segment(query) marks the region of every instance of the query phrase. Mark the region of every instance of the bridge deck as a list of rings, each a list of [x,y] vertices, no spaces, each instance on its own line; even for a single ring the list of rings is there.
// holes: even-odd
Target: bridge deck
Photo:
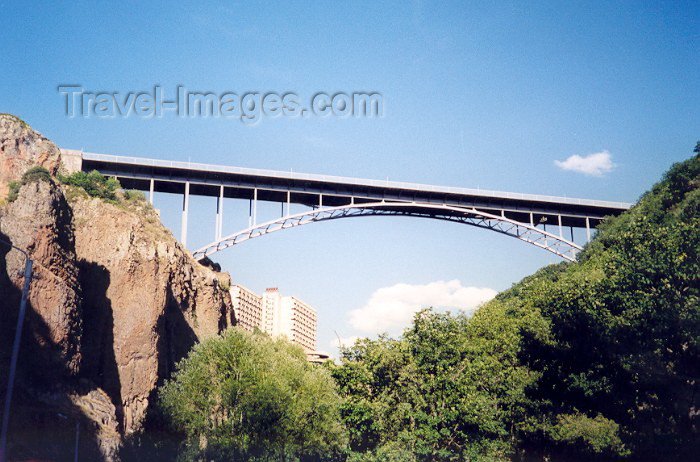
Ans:
[[[474,207],[493,212],[504,213],[511,218],[526,222],[533,218],[536,223],[547,222],[554,225],[561,216],[562,226],[585,227],[586,217],[594,227],[606,215],[618,215],[631,206],[627,203],[505,192],[466,188],[437,186],[390,181],[373,180],[215,165],[88,153],[82,153],[82,170],[89,171],[95,169],[104,174],[117,176],[125,187],[148,191],[152,184],[154,191],[184,194],[185,182],[190,184],[189,194],[219,197],[221,184],[224,188],[224,198],[254,199],[256,193],[258,200],[284,203],[288,202],[310,206],[318,205],[321,199],[323,206],[335,206],[347,204],[353,199],[355,203],[381,201],[401,201],[442,204],[463,207]]]

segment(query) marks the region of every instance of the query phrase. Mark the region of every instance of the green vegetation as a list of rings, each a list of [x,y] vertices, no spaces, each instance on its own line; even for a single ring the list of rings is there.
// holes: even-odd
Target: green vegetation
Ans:
[[[339,414],[340,399],[334,389],[334,383],[327,371],[307,363],[302,349],[283,340],[273,340],[263,334],[234,329],[225,333],[222,337],[208,340],[196,346],[187,358],[178,364],[178,372],[161,388],[159,396],[162,408],[176,429],[187,437],[181,460],[242,460],[271,461],[318,460],[322,457],[326,460],[340,453],[346,445],[347,439]]]
[[[590,452],[596,455],[603,454],[607,451],[611,450],[615,453],[625,455],[629,453],[624,449],[619,436],[619,425],[613,421],[605,418],[600,414],[594,418],[589,417],[581,414],[564,414],[558,416],[557,423],[550,431],[550,436],[554,441],[561,442],[572,445],[579,445],[584,447],[586,452]]]
[[[9,184],[9,190],[7,198],[7,202],[12,202],[16,200],[20,190],[23,185],[39,181],[45,181],[52,182],[49,170],[39,166],[35,166],[28,169],[23,175],[20,181],[11,181]]]
[[[117,202],[117,191],[120,187],[119,181],[112,177],[107,178],[97,171],[94,170],[88,173],[80,171],[72,173],[68,175],[59,175],[59,181],[64,184],[75,186],[81,188],[91,197],[96,197],[112,202]]]
[[[693,460],[700,451],[700,212],[700,142],[694,157],[673,167],[629,212],[607,220],[576,262],[551,265],[528,277],[480,308],[472,317],[423,310],[400,338],[363,339],[343,350],[340,365],[307,366],[299,349],[260,335],[235,331],[197,346],[160,393],[162,408],[174,426],[185,435],[187,460],[326,460],[371,461],[618,460]]]
[[[549,327],[544,330],[525,329],[519,355],[523,364],[540,376],[528,393],[536,407],[536,414],[544,417],[554,441],[569,441],[557,427],[561,426],[565,415],[580,413],[592,418],[601,415],[619,425],[619,435],[627,449],[611,444],[607,446],[613,454],[624,455],[628,453],[640,458],[687,460],[699,447],[698,423],[693,410],[697,405],[697,384],[700,379],[700,263],[700,157],[696,156],[688,161],[674,165],[660,182],[644,195],[631,211],[604,223],[596,239],[585,249],[578,264],[545,269],[502,295],[486,309],[495,309],[504,304],[515,304],[521,312],[538,312]],[[523,432],[523,438],[535,444],[550,444],[544,427]],[[580,453],[601,446],[590,442],[563,448]],[[581,422],[579,444],[590,434],[588,427]]]
[[[145,194],[141,191],[137,190],[125,190],[123,191],[124,199],[128,201],[139,202],[145,202],[146,200]]]
[[[350,448],[363,456],[357,460],[386,460],[386,453],[401,448],[396,458],[407,460],[490,460],[516,457],[561,460],[621,459],[636,460],[691,460],[700,450],[698,407],[700,372],[700,156],[674,166],[630,212],[608,220],[575,264],[552,265],[529,277],[481,308],[472,319],[423,311],[400,339],[363,340],[344,352],[341,366],[332,370],[345,400],[343,415],[350,430]]]
[[[463,315],[440,314],[425,310],[417,315],[411,328],[398,340],[382,337],[375,341],[363,339],[343,352],[343,365],[331,369],[344,397],[343,416],[350,430],[350,448],[359,460],[386,460],[389,453],[397,460],[475,460],[485,455],[492,459],[505,459],[509,452],[514,423],[522,414],[525,386],[533,381],[532,374],[518,363],[516,359],[519,322],[512,323],[503,313],[488,312],[471,320]]]

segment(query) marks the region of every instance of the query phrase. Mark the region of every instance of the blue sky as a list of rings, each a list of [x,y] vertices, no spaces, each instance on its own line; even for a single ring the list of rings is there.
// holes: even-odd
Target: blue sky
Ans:
[[[700,134],[700,2],[366,2],[253,2],[107,3],[0,2],[2,57],[0,61],[0,112],[15,113],[61,146],[95,152],[372,178],[632,202],[673,163],[688,157]],[[414,219],[365,218],[312,225],[257,239],[216,256],[235,281],[258,291],[273,285],[314,305],[319,313],[319,349],[329,349],[332,338],[367,334],[352,317],[380,312],[383,302],[399,310],[415,310],[415,303],[457,303],[472,296],[459,289],[473,287],[500,290],[557,258],[513,239],[454,224]],[[78,84],[90,91],[126,92],[151,90],[158,83],[169,97],[180,84],[191,90],[220,92],[296,92],[304,102],[317,92],[377,91],[384,95],[385,113],[382,119],[328,118],[266,118],[254,126],[223,118],[67,118],[57,85]],[[213,236],[214,202],[193,200],[189,247],[208,243]],[[614,168],[597,176],[559,168],[553,161],[607,151]],[[179,235],[179,199],[160,195],[156,199],[165,223]],[[246,204],[226,203],[225,233],[245,225]],[[261,207],[261,218],[278,212],[278,206]]]

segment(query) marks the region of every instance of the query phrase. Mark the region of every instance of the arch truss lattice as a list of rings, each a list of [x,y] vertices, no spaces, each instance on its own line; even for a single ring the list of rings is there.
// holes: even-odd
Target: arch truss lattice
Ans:
[[[583,248],[570,240],[564,239],[561,235],[553,234],[530,223],[525,223],[506,217],[505,214],[497,215],[473,208],[411,202],[382,202],[354,203],[332,207],[318,207],[300,213],[284,216],[277,219],[254,225],[217,240],[193,252],[195,258],[202,259],[220,251],[254,238],[259,237],[278,231],[312,223],[345,218],[367,216],[404,216],[437,219],[459,223],[493,231],[510,236],[548,251],[570,261],[575,261],[577,253]]]

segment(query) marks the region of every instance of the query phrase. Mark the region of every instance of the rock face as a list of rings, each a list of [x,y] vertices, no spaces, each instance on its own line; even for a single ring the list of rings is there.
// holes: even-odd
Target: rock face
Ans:
[[[43,352],[37,356],[35,350],[31,357],[38,360],[38,369],[49,378],[59,375],[76,375],[80,372],[82,327],[81,312],[81,289],[79,285],[72,224],[72,213],[60,189],[53,182],[40,181],[22,186],[19,199],[0,210],[0,238],[26,250],[34,263],[33,276],[29,298],[32,309],[28,314],[27,321],[34,340],[33,345]],[[0,282],[3,294],[7,294],[8,305],[18,306],[20,293],[12,288],[22,288],[24,257],[18,250],[11,250],[3,263],[5,270],[0,278],[4,278],[4,283]],[[9,307],[4,307],[3,314],[8,316],[12,313]],[[12,332],[3,332],[5,339],[12,338]],[[10,249],[4,244],[1,251],[2,256]],[[4,327],[14,327],[14,323],[3,323]],[[16,316],[6,317],[2,319],[12,320]]]
[[[216,334],[236,323],[227,286],[230,282],[227,274],[215,272],[197,263],[162,225],[155,211],[144,201],[122,199],[117,205],[89,197],[81,190],[42,180],[23,185],[15,201],[0,207],[0,238],[28,251],[35,265],[31,287],[20,362],[25,367],[19,377],[24,398],[44,403],[61,415],[77,416],[76,420],[92,427],[97,450],[103,460],[114,460],[120,438],[140,429],[153,400],[156,386],[169,376],[176,364],[198,340]],[[0,116],[0,181],[6,189],[7,182],[19,179],[25,170],[35,165],[42,165],[54,174],[60,167],[60,149],[12,116]],[[0,357],[6,365],[13,336],[22,285],[24,260],[20,252],[0,244]],[[37,457],[30,451],[23,456]]]
[[[235,323],[228,290],[224,290],[215,273],[193,261],[189,255],[160,224],[156,212],[143,202],[134,204],[127,211],[122,207],[104,203],[98,199],[77,199],[73,203],[76,242],[85,306],[85,371],[99,379],[99,384],[113,399],[126,434],[138,429],[148,407],[150,396],[161,378],[170,374],[176,361],[182,358],[198,339],[216,334]]]
[[[44,167],[53,175],[57,173],[61,163],[61,156],[60,151],[56,145],[42,135],[33,130],[25,123],[15,116],[7,114],[0,114],[0,166],[0,197],[3,198],[7,195],[9,182],[18,179],[29,168],[36,165]]]

